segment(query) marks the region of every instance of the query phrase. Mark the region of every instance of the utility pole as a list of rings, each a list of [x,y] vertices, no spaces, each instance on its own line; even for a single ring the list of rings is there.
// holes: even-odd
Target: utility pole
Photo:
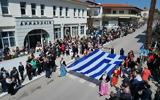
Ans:
[[[146,36],[145,45],[145,49],[149,49],[151,47],[152,41],[152,27],[154,19],[154,17],[156,2],[158,0],[151,0],[150,8],[149,12],[149,16],[147,24],[147,29]]]

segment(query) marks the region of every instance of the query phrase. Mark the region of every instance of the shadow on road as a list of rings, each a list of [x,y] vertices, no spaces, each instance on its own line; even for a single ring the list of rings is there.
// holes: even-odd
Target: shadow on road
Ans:
[[[90,82],[95,83],[93,84],[99,85],[99,83],[100,81],[96,79],[85,76],[83,74],[72,71],[67,72],[73,75],[83,79]]]
[[[140,43],[144,43],[145,41],[145,34],[141,34],[135,37],[136,38],[139,40],[136,42]]]

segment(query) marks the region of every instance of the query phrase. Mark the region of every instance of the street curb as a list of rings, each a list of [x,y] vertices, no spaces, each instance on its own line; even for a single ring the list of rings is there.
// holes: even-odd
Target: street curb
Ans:
[[[45,72],[42,73],[42,74],[36,77],[33,77],[33,79],[29,81],[22,83],[22,87],[27,85],[30,84],[30,83],[35,81],[45,76]],[[0,98],[4,97],[5,96],[9,94],[6,92],[5,92],[0,94]],[[67,64],[68,65],[75,61],[73,58],[72,60],[68,61]],[[56,68],[59,69],[61,67],[59,66]],[[56,70],[56,72],[57,72],[57,71]]]

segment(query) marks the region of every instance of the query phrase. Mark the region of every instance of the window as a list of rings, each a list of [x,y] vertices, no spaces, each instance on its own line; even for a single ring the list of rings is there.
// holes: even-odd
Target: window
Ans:
[[[62,38],[61,37],[61,29],[59,28],[54,28],[54,39]]]
[[[68,7],[66,7],[66,14],[64,15],[68,16]]]
[[[36,4],[34,3],[31,4],[31,9],[32,15],[36,15]]]
[[[76,8],[74,8],[74,16],[76,16]]]
[[[15,37],[10,37],[10,44],[11,48],[13,46],[15,46]]]
[[[99,10],[98,8],[94,10],[94,16],[98,16],[100,12],[100,8]]]
[[[80,9],[78,9],[78,16],[80,16]]]
[[[8,14],[9,13],[8,10],[8,0],[1,0],[1,4],[2,14]]]
[[[62,16],[63,7],[60,7],[60,16]]]
[[[82,16],[84,16],[84,8],[82,11]]]
[[[11,31],[8,31],[8,32],[2,32],[1,38],[2,37],[2,39],[0,39],[0,44],[2,44],[2,46],[0,48],[2,48],[2,46],[4,47],[6,45],[10,47],[12,47],[15,46],[15,36],[14,36],[14,32]],[[3,44],[2,43],[3,43]]]
[[[124,14],[124,11],[119,11],[119,14]]]
[[[72,36],[78,36],[78,28],[79,27],[76,26],[72,27]]]
[[[84,34],[84,26],[81,26],[81,30],[80,28],[81,31],[81,34]]]
[[[147,15],[147,13],[143,13],[143,17],[146,17]]]
[[[53,16],[56,16],[56,6],[53,6]]]
[[[116,11],[114,9],[113,14],[116,14]]]
[[[44,15],[45,5],[40,5],[41,11],[41,15]]]
[[[26,2],[20,2],[21,14],[22,15],[26,15]]]

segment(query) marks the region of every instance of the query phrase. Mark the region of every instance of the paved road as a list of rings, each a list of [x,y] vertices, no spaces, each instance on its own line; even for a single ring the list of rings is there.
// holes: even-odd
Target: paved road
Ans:
[[[82,79],[80,79],[72,75],[67,75],[67,77],[62,78],[58,77],[58,73],[54,73],[54,74],[51,79],[47,79],[43,77],[40,79],[31,83],[19,90],[16,94],[17,95],[12,96],[8,96],[8,95],[2,98],[1,100],[104,100],[104,97],[100,97],[97,95],[98,87],[95,85]]]
[[[138,54],[139,49],[143,44],[145,40],[145,35],[144,31],[145,31],[147,26],[146,25],[137,30],[133,33],[123,37],[117,39],[109,43],[106,43],[104,46],[104,51],[106,51],[110,52],[110,50],[106,48],[109,48],[113,47],[115,49],[115,53],[119,54],[119,50],[123,47],[125,51],[125,55],[126,54],[131,50],[132,50],[136,53],[134,54]]]
[[[58,77],[58,71],[56,74],[55,72],[51,79],[47,79],[43,77],[25,86],[16,93],[16,95],[12,96],[10,96],[8,95],[0,99],[3,100],[105,100],[105,97],[99,97],[98,92],[98,86],[93,83],[78,77],[71,74],[68,74],[67,77],[62,78]],[[104,45],[104,47],[108,47],[113,46],[115,49],[116,53],[119,53],[119,49],[122,47],[125,49],[126,53],[131,49],[135,51],[136,53],[139,49],[139,48],[143,43],[144,37],[144,33],[142,33],[146,28],[146,26],[145,26],[138,30],[134,33],[122,38],[115,40],[108,44]],[[105,51],[108,51],[106,48]]]

